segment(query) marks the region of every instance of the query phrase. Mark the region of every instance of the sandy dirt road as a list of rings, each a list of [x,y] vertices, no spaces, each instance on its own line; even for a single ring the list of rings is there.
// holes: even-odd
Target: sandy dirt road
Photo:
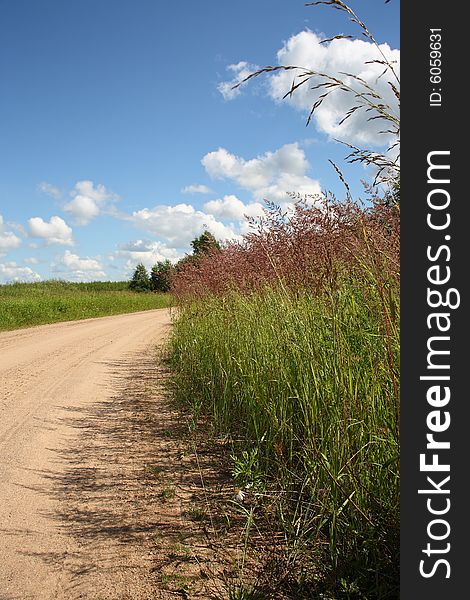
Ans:
[[[159,598],[151,576],[152,558],[148,550],[153,525],[145,495],[145,457],[149,450],[145,432],[145,410],[139,415],[146,397],[146,386],[155,384],[155,346],[162,341],[170,326],[170,311],[164,309],[130,314],[43,326],[0,334],[0,600],[9,600],[140,599]]]

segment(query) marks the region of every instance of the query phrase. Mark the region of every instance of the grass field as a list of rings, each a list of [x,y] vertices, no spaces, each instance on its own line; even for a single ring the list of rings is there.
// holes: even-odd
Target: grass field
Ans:
[[[19,283],[0,285],[0,330],[8,330],[55,322],[75,320],[133,312],[166,307],[170,305],[172,301],[170,294],[138,293],[128,290],[128,282],[108,282],[74,283],[56,280],[52,280],[36,283]]]

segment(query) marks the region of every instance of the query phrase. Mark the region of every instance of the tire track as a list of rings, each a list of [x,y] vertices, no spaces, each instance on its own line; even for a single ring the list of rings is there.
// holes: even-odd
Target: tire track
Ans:
[[[0,482],[0,596],[7,599],[62,600],[77,598],[104,600],[144,599],[152,597],[151,585],[133,557],[142,555],[143,549],[135,540],[119,547],[112,538],[104,538],[96,548],[71,534],[63,517],[72,498],[67,496],[67,489],[73,490],[77,482],[71,481],[58,496],[56,486],[69,472],[84,473],[92,480],[95,473],[103,473],[103,456],[83,452],[74,455],[74,448],[79,447],[82,433],[89,427],[93,407],[100,405],[112,412],[119,409],[115,405],[116,391],[115,364],[125,369],[131,356],[133,368],[140,363],[140,356],[148,357],[155,345],[162,342],[170,324],[169,310],[164,309],[82,321],[43,326],[0,334]],[[104,507],[93,506],[93,502],[103,502],[91,490],[89,496],[81,496],[81,512],[105,512]],[[102,575],[100,565],[116,564],[115,573]],[[99,596],[95,595],[95,584],[100,581]],[[84,565],[88,566],[83,571],[75,565]],[[104,436],[97,428],[96,436]],[[76,460],[81,468],[76,470]]]

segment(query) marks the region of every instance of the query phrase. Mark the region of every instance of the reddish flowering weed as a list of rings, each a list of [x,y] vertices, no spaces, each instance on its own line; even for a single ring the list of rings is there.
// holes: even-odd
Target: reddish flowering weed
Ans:
[[[210,295],[222,295],[230,290],[253,291],[279,284],[293,292],[305,289],[318,294],[337,288],[346,281],[351,279],[372,282],[380,286],[399,283],[400,225],[398,208],[376,202],[366,208],[352,201],[339,202],[331,198],[317,198],[313,206],[304,200],[299,200],[290,214],[284,213],[275,205],[267,203],[264,216],[257,220],[251,220],[252,230],[239,242],[228,243],[219,251],[214,251],[196,261],[186,261],[173,278],[172,290],[180,300]]]

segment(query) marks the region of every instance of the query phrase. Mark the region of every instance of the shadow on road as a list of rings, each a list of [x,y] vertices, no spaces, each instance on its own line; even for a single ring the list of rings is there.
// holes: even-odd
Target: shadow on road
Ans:
[[[189,583],[205,579],[204,567],[211,559],[205,533],[211,519],[202,510],[193,508],[205,503],[203,483],[214,490],[223,488],[224,483],[215,453],[207,451],[192,455],[187,436],[188,430],[185,418],[170,405],[162,391],[166,376],[165,371],[154,352],[143,355],[130,354],[119,361],[105,363],[109,378],[102,385],[109,391],[85,408],[60,407],[60,421],[75,433],[65,450],[53,450],[58,469],[40,473],[43,485],[34,492],[52,495],[58,509],[52,514],[46,515],[70,542],[64,551],[35,554],[54,569],[65,573],[71,582],[70,597],[101,598],[81,592],[83,585],[106,589],[106,598],[128,598],[112,591],[125,581],[137,584],[145,579],[156,595],[130,595],[129,598],[166,598],[185,597]],[[50,428],[50,422],[41,425]]]

